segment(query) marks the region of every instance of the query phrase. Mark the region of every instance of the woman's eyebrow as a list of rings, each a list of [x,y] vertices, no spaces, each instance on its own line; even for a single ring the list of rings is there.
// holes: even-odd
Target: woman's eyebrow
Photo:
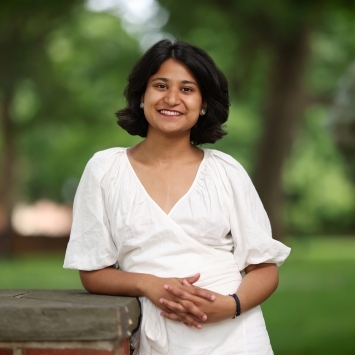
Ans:
[[[150,82],[158,81],[169,82],[170,80],[166,78],[162,77],[157,77],[159,78],[155,78]],[[196,86],[197,86],[197,83],[196,83],[192,81],[186,80],[182,80],[181,83],[184,84],[192,84]]]
[[[184,80],[180,83],[187,84],[192,84],[196,86],[197,86],[197,83],[196,83],[192,81],[186,80]]]
[[[170,79],[159,77],[152,79],[151,82],[158,81],[168,82],[169,80]]]

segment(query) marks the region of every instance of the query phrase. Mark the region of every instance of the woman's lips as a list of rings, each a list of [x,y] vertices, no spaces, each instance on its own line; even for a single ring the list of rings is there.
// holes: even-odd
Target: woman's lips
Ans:
[[[160,113],[167,116],[178,116],[182,115],[182,113],[177,111],[163,110],[159,110]]]

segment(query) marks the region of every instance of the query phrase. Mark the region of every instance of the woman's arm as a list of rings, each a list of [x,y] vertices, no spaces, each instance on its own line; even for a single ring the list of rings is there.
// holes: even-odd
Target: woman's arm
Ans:
[[[99,294],[128,296],[139,297],[143,296],[148,298],[155,306],[165,311],[172,312],[159,300],[164,299],[171,302],[179,303],[179,309],[177,317],[179,321],[185,322],[185,324],[199,327],[202,321],[206,319],[206,314],[196,306],[191,306],[191,301],[186,301],[175,296],[163,287],[168,283],[176,290],[186,290],[200,278],[199,274],[184,279],[174,278],[162,278],[149,274],[125,272],[112,267],[108,267],[103,269],[91,271],[79,271],[82,284],[86,290],[92,293]],[[200,288],[196,288],[194,297],[203,299],[208,303],[213,303],[215,297],[212,292]],[[184,281],[188,286],[184,285]]]
[[[241,306],[241,311],[244,312],[259,305],[272,295],[271,294],[277,289],[279,278],[278,269],[276,265],[267,263],[263,263],[261,264],[248,266],[245,270],[246,274],[237,290],[236,294],[240,300]]]
[[[124,272],[113,267],[107,267],[99,270],[87,271],[80,270],[79,273],[82,284],[87,291],[97,294],[113,295],[132,296],[136,297],[143,296],[144,288],[145,284],[149,282],[148,280],[150,275],[146,274]]]
[[[241,304],[241,313],[245,312],[259,305],[263,302],[276,290],[278,283],[278,270],[276,264],[270,264],[264,263],[257,265],[250,265],[245,269],[246,274],[236,292]],[[216,297],[215,301],[211,304],[206,302],[195,294],[198,287],[191,285],[188,290],[178,289],[171,285],[166,285],[165,289],[180,300],[189,301],[196,307],[203,311],[207,316],[207,320],[203,323],[214,323],[229,318],[233,318],[236,312],[236,304],[234,299],[228,295],[222,295],[217,293],[213,293]],[[163,299],[163,305],[171,310],[168,312],[162,311],[162,316],[172,320],[179,321],[177,315],[181,307],[178,302]],[[190,311],[194,310],[192,305]]]

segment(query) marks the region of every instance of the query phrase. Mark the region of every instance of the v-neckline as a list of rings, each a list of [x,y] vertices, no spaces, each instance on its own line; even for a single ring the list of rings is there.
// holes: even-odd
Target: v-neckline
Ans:
[[[207,153],[206,149],[200,149],[202,150],[204,154],[202,159],[200,163],[193,181],[189,188],[175,203],[172,207],[169,212],[165,212],[161,206],[151,197],[142,183],[139,178],[134,169],[128,156],[127,151],[130,148],[126,148],[124,152],[125,157],[129,168],[130,169],[132,174],[140,187],[149,200],[165,215],[169,217],[170,217],[173,212],[180,203],[183,200],[188,196],[193,189],[199,179],[201,172],[202,169],[205,163]]]

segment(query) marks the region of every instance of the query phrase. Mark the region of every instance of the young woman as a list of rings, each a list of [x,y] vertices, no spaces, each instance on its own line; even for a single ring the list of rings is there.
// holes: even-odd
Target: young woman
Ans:
[[[86,166],[74,201],[74,219],[64,267],[80,270],[80,277],[85,288],[93,293],[139,297],[142,308],[142,319],[134,353],[140,355],[198,355],[273,354],[259,305],[273,293],[278,283],[278,266],[287,258],[290,249],[272,238],[269,221],[252,183],[242,166],[230,156],[216,150],[202,149],[196,145],[215,142],[226,134],[222,127],[228,118],[229,104],[227,80],[205,52],[186,43],[162,40],[148,50],[132,70],[126,90],[127,107],[117,112],[118,124],[132,135],[140,135],[145,140],[131,148],[113,148],[96,153]]]

